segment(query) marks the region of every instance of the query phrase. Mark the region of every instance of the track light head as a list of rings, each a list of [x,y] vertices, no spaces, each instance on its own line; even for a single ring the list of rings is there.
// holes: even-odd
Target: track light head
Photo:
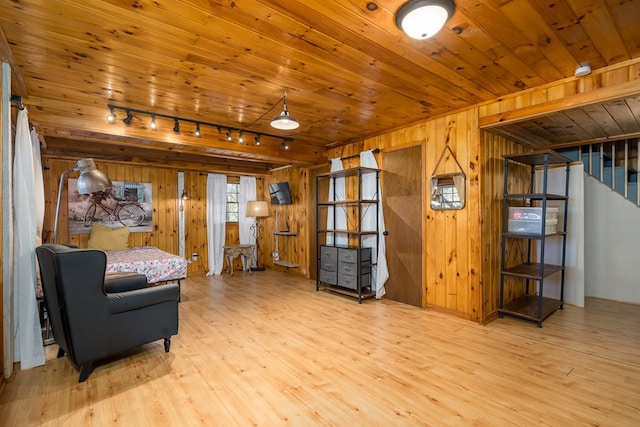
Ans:
[[[232,136],[230,130],[227,130],[226,134],[226,138],[228,142],[231,142],[232,140]]]
[[[157,124],[155,119],[155,115],[152,115],[151,118],[150,127],[152,130],[156,130],[157,128]]]
[[[179,121],[178,119],[174,119],[174,125],[173,130],[175,133],[179,133],[180,131]]]
[[[116,115],[114,111],[114,108],[110,106],[110,112],[107,116],[107,121],[110,125],[111,124],[115,123],[116,119]]]
[[[194,133],[196,137],[200,137],[201,136],[200,125],[201,124],[197,123],[196,124],[195,132]]]
[[[127,116],[123,119],[123,123],[127,124],[125,125],[130,125],[131,121],[132,121],[133,117],[132,113],[128,110],[126,110],[126,112]]]
[[[283,140],[282,144],[281,142],[281,146],[284,150],[288,150],[289,148],[289,146],[286,140]]]
[[[260,146],[261,145],[260,136],[261,135],[256,135],[255,138],[255,144],[256,146]]]
[[[243,131],[241,130],[240,129],[238,136],[238,141],[239,143],[243,143],[244,141]]]

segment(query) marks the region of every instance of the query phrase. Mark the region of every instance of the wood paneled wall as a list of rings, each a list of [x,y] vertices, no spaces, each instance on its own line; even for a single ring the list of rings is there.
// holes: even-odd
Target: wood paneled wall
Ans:
[[[423,200],[428,200],[428,181],[445,146],[450,147],[467,178],[467,201],[465,209],[454,211],[433,211],[428,203],[423,203],[423,307],[431,307],[455,313],[478,322],[482,321],[481,300],[481,253],[480,230],[481,223],[480,208],[480,179],[479,172],[480,142],[476,108],[434,119],[343,147],[328,151],[328,158],[352,156],[363,150],[378,148],[382,150],[377,156],[378,165],[384,170],[383,151],[419,144],[423,144],[422,177],[415,177],[423,182]],[[438,172],[451,172],[457,170],[453,159],[448,155],[438,167]],[[358,157],[349,159],[345,167],[358,166]]]
[[[504,163],[503,155],[525,152],[525,148],[500,136],[486,132],[481,133],[481,157],[480,168],[482,172],[481,205],[482,227],[481,225],[482,257],[483,261],[482,270],[483,295],[482,297],[484,322],[497,316],[501,265],[501,235],[503,224]],[[528,192],[530,173],[529,168],[520,168],[510,165],[509,193],[523,193]],[[511,240],[506,250],[509,266],[525,261],[526,240]],[[510,280],[505,281],[505,302],[509,302],[523,294],[522,280]]]
[[[310,194],[308,174],[309,170],[305,168],[293,167],[276,171],[266,179],[263,192],[263,200],[270,201],[268,183],[289,182],[292,200],[292,205],[270,205],[270,216],[266,218],[265,225],[264,239],[260,242],[262,263],[270,268],[284,270],[285,268],[274,264],[272,254],[275,250],[276,237],[273,231],[289,231],[298,233],[294,236],[277,236],[279,259],[298,264],[297,268],[289,269],[289,273],[298,274],[309,278],[309,270],[310,260],[308,248],[309,232],[309,198]],[[276,223],[276,212],[278,222]]]
[[[152,204],[153,220],[151,232],[143,232],[129,233],[129,246],[140,246],[151,245],[174,254],[178,254],[178,212],[177,171],[172,169],[166,169],[154,167],[132,166],[122,163],[96,162],[97,167],[114,181],[125,181],[151,183],[152,187]],[[44,170],[45,206],[45,218],[43,232],[43,242],[52,242],[59,181],[61,174],[65,171],[75,167],[77,161],[50,159],[43,159]],[[87,247],[89,234],[80,234],[70,235],[68,231],[67,186],[65,182],[61,205],[58,229],[58,243],[71,243],[81,247]],[[78,173],[70,173],[69,177],[73,178],[77,177]]]

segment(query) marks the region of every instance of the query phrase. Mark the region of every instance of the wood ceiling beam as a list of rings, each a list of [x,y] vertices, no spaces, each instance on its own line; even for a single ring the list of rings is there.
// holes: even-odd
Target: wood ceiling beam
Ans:
[[[7,63],[11,66],[12,84],[12,92],[23,97],[28,97],[29,94],[25,83],[7,40],[1,26],[0,28],[0,60]]]
[[[597,103],[601,103],[637,94],[640,83],[637,79],[612,86],[606,87],[544,103],[496,114],[486,116],[479,119],[479,126],[484,129],[518,122],[524,120],[532,119],[565,110]]]

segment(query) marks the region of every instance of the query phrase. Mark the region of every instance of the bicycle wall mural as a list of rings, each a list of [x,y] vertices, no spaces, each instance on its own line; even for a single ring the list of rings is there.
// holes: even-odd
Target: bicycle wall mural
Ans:
[[[99,222],[111,227],[129,226],[130,232],[152,232],[152,188],[151,183],[112,181],[113,185],[112,189],[102,192],[89,195],[83,195],[77,192],[77,179],[68,179],[68,204],[69,234],[81,234],[90,233],[94,222]]]

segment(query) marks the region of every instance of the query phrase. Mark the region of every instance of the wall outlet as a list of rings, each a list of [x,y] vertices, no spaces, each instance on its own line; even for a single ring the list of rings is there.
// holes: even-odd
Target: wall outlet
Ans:
[[[192,261],[195,262],[197,261],[198,257],[198,253],[192,253]]]

